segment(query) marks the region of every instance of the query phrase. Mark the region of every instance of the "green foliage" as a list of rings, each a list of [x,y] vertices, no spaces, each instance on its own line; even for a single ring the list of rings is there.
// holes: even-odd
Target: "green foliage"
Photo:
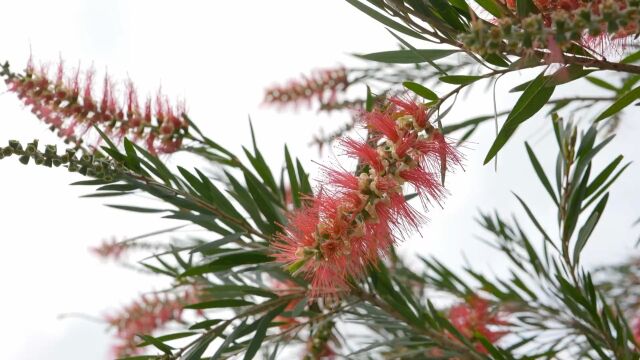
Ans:
[[[622,113],[640,97],[638,51],[614,63],[601,58],[579,40],[586,30],[593,36],[611,36],[639,22],[637,2],[625,2],[625,7],[611,8],[609,2],[568,12],[560,9],[540,9],[534,0],[516,0],[513,10],[501,1],[481,0],[475,4],[499,19],[488,22],[463,0],[345,0],[360,11],[382,23],[399,43],[400,49],[356,55],[370,66],[349,78],[349,86],[359,82],[367,85],[366,97],[335,106],[356,104],[371,112],[386,97],[398,94],[399,83],[422,100],[434,128],[462,143],[471,139],[480,126],[495,120],[496,135],[484,160],[485,165],[496,157],[522,124],[550,117],[557,148],[555,162],[541,156],[536,147],[525,142],[523,152],[555,213],[541,213],[531,206],[534,189],[515,195],[514,205],[522,209],[523,219],[482,211],[476,221],[485,233],[483,239],[509,266],[503,274],[486,274],[469,265],[453,270],[435,257],[404,258],[392,250],[368,269],[366,276],[349,278],[349,291],[335,297],[319,298],[310,296],[308,279],[297,273],[302,264],[294,263],[286,269],[276,261],[274,246],[294,211],[307,208],[315,192],[304,166],[284,145],[284,163],[275,168],[260,149],[251,124],[252,146],[242,147],[242,158],[203,134],[193,121],[183,114],[183,120],[189,124],[182,150],[207,162],[212,169],[167,165],[163,159],[125,138],[120,147],[98,128],[105,145],[94,151],[70,149],[60,155],[52,144],[39,151],[37,140],[24,145],[14,140],[0,150],[0,159],[16,156],[21,163],[64,168],[88,178],[73,184],[93,189],[86,197],[121,198],[124,203],[106,205],[116,209],[182,221],[184,225],[127,240],[122,246],[189,226],[200,228],[207,235],[166,246],[139,261],[139,269],[166,277],[172,285],[170,292],[196,288],[198,296],[186,299],[180,307],[191,315],[177,330],[164,334],[139,334],[134,344],[158,355],[133,356],[127,359],[178,359],[275,358],[291,351],[289,345],[306,348],[305,359],[321,359],[330,349],[349,359],[405,359],[440,358],[475,359],[640,358],[639,346],[630,323],[636,315],[640,295],[636,262],[592,270],[581,261],[606,214],[613,184],[629,166],[622,154],[606,160],[603,151],[613,140]],[[462,91],[477,85],[484,78],[494,87],[494,112],[451,123],[447,117]],[[495,88],[499,78],[532,68],[538,75],[510,89],[520,97],[508,110],[498,111]],[[554,96],[556,88],[577,82],[595,87],[607,96]],[[163,204],[154,207],[140,206],[131,200],[143,193]],[[475,319],[484,324],[461,324],[454,314],[461,309]],[[593,107],[606,105],[590,125],[572,120],[574,116],[591,119]],[[17,77],[5,63],[0,74],[9,81]],[[623,73],[618,79],[606,74],[607,69]],[[356,121],[340,130],[339,135],[354,128]],[[572,121],[564,121],[558,113],[571,114]],[[417,48],[402,37],[421,42]],[[363,164],[356,175],[369,171]],[[378,90],[376,83],[392,84]],[[499,129],[498,119],[506,119]]]

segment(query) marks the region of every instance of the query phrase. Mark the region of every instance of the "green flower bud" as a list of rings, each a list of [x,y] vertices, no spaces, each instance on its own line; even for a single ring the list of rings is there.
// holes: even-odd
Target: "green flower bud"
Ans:
[[[20,156],[19,160],[22,164],[27,165],[29,162],[30,158],[31,157],[27,155],[23,155],[21,156]]]

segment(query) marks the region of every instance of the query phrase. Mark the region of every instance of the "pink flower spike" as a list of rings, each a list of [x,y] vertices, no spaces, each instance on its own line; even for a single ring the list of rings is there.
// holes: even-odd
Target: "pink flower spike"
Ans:
[[[438,203],[443,198],[444,194],[444,189],[434,174],[419,167],[415,168],[401,171],[399,174],[402,178],[414,186],[423,201],[427,201],[429,197]]]

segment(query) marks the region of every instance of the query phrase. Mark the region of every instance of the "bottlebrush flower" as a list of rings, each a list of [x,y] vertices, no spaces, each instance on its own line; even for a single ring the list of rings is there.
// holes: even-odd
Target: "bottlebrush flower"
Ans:
[[[290,271],[302,274],[310,283],[310,296],[334,297],[347,290],[350,279],[360,277],[369,266],[375,266],[378,258],[387,254],[391,246],[399,240],[418,228],[426,219],[404,200],[403,185],[413,187],[425,205],[430,201],[441,201],[445,193],[441,182],[444,172],[454,164],[460,165],[461,156],[442,134],[428,122],[426,108],[420,104],[393,98],[382,108],[360,114],[360,121],[369,131],[369,140],[346,138],[340,140],[340,146],[347,157],[357,159],[360,164],[354,175],[342,169],[324,168],[324,186],[316,197],[308,201],[310,205],[291,214],[287,225],[273,243],[276,259],[288,267]]]
[[[103,259],[108,259],[119,260],[130,247],[128,243],[124,242],[117,241],[113,239],[109,241],[104,241],[98,246],[90,248],[90,251],[98,256]]]
[[[277,85],[271,87],[266,90],[264,100],[265,104],[283,107],[289,105],[299,106],[301,104],[306,103],[309,107],[313,100],[317,100],[320,104],[326,104],[330,105],[336,102],[338,93],[346,90],[350,84],[347,77],[347,70],[340,66],[340,68],[319,70],[314,72],[308,77],[305,76],[301,79],[290,80],[286,85],[282,86]]]
[[[106,322],[115,329],[117,342],[112,348],[113,355],[117,357],[122,357],[140,353],[142,349],[136,346],[142,340],[136,335],[143,334],[151,334],[156,331],[161,329],[170,322],[175,321],[182,321],[183,306],[197,301],[197,292],[189,290],[181,295],[171,295],[167,294],[163,296],[157,294],[149,296],[143,296],[138,300],[127,306],[117,313],[112,315],[105,316]]]
[[[634,320],[633,318],[631,329],[632,330],[635,341],[640,344],[640,317],[638,317],[637,314]]]
[[[466,300],[466,302],[455,305],[450,308],[448,315],[449,320],[454,327],[464,336],[470,340],[475,340],[479,334],[492,344],[495,343],[508,333],[505,331],[499,331],[491,328],[494,327],[507,325],[507,321],[503,320],[499,313],[490,308],[490,303],[485,299],[474,295]],[[480,352],[487,353],[487,349],[480,343],[475,343],[476,349]]]
[[[25,105],[30,107],[33,114],[46,124],[68,143],[73,143],[80,147],[89,140],[91,146],[95,148],[101,140],[95,133],[92,140],[89,135],[94,125],[113,137],[117,141],[125,137],[146,146],[151,153],[169,153],[177,151],[181,146],[188,124],[181,116],[185,111],[184,104],[171,105],[166,97],[159,93],[154,105],[149,99],[141,109],[136,89],[132,82],[127,82],[123,96],[119,96],[112,81],[106,75],[103,82],[102,95],[99,101],[94,97],[93,88],[95,75],[93,70],[87,70],[82,77],[79,68],[68,75],[65,70],[63,62],[59,63],[54,80],[50,77],[46,67],[36,69],[30,59],[24,74],[15,74],[5,70],[1,74],[5,76],[5,82],[8,86],[9,91],[14,92]]]

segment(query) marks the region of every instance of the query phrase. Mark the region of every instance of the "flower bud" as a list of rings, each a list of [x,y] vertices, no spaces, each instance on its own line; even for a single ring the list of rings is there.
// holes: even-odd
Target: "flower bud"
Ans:
[[[30,158],[31,157],[27,155],[23,155],[19,157],[19,160],[22,164],[27,165],[29,162]]]

